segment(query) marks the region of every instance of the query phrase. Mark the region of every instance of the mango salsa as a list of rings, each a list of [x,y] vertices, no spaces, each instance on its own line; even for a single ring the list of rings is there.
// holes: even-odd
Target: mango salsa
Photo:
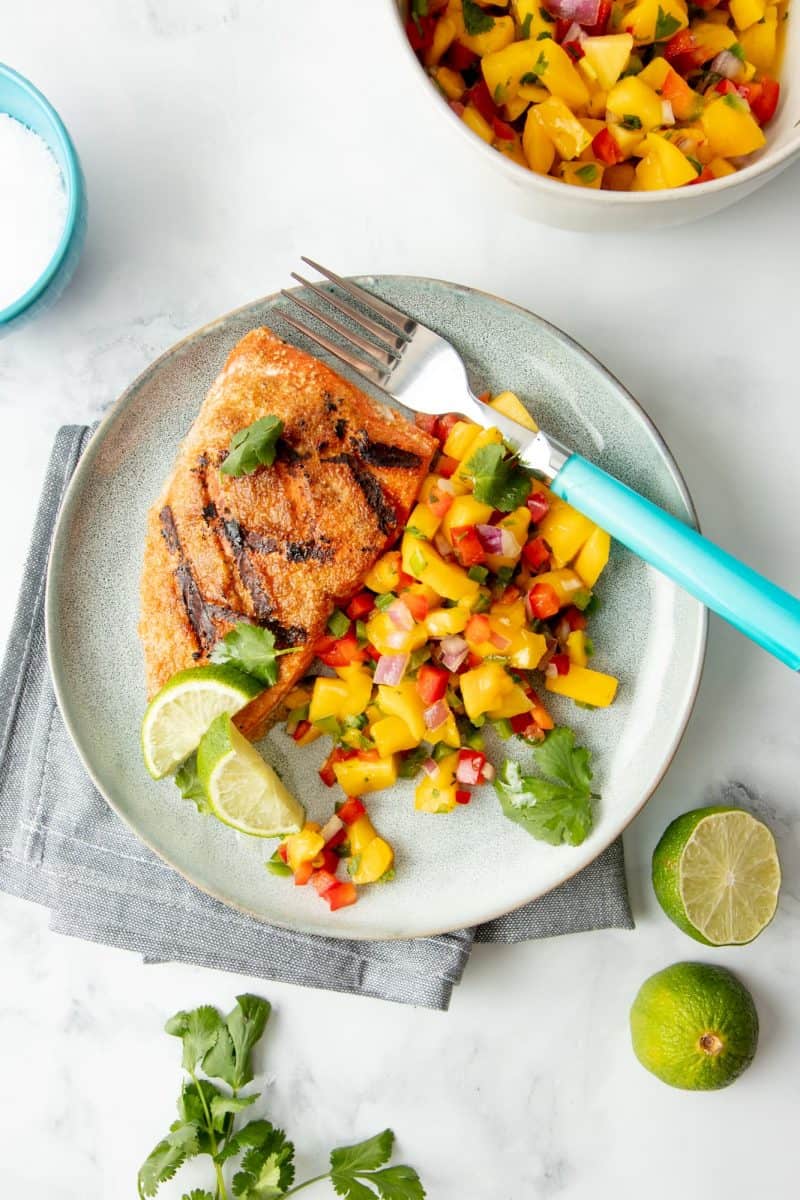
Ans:
[[[704,0],[696,5],[684,0],[620,0],[584,14],[584,24],[558,18],[537,0],[466,0],[417,0],[405,26],[412,48],[444,99],[479,138],[523,169],[578,187],[614,191],[648,191],[707,184],[738,169],[765,144],[764,129],[775,115],[781,96],[777,73],[786,3],[767,0]],[[448,454],[463,462],[464,422],[458,422]],[[457,490],[465,491],[463,471],[455,476]]]

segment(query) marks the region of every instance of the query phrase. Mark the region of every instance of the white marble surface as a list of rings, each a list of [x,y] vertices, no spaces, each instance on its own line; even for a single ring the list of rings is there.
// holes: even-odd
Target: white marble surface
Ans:
[[[303,1167],[319,1167],[330,1144],[392,1124],[405,1157],[419,1167],[433,1200],[604,1200],[609,1197],[698,1200],[796,1196],[800,900],[797,679],[721,624],[712,620],[708,662],[695,714],[671,771],[625,840],[637,931],[597,933],[508,948],[479,946],[446,1015],[176,966],[143,967],[133,955],[53,936],[43,911],[0,896],[0,1036],[6,1085],[0,1098],[0,1188],[4,1195],[94,1200],[133,1196],[137,1164],[168,1123],[177,1080],[176,1047],[159,1029],[169,1012],[208,1000],[224,1005],[243,987],[268,995],[277,1008],[262,1064],[272,1079],[270,1108],[304,1146]],[[279,288],[303,251],[350,271],[398,271],[450,278],[503,294],[551,319],[600,356],[647,406],[684,468],[707,531],[794,590],[799,590],[797,331],[800,249],[796,228],[798,169],[711,222],[644,238],[574,236],[527,223],[425,120],[408,63],[396,53],[383,0],[105,0],[10,5],[3,19],[2,58],[34,80],[60,108],[82,154],[92,205],[86,254],[72,288],[53,312],[0,345],[0,433],[6,450],[0,482],[4,584],[0,597],[0,629],[5,636],[52,435],[60,423],[94,418],[138,371],[184,332],[254,296]],[[647,879],[651,847],[672,815],[699,804],[725,779],[742,779],[757,791],[780,839],[786,877],[778,918],[756,945],[710,953],[688,941],[660,914]],[[682,957],[712,960],[735,968],[754,992],[764,1028],[759,1055],[748,1075],[726,1093],[694,1096],[667,1090],[639,1067],[628,1046],[627,1010],[647,974]]]

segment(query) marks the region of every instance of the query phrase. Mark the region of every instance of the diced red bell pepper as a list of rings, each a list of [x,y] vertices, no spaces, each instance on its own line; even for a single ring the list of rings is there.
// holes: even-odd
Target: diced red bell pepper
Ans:
[[[545,493],[537,491],[532,491],[528,497],[526,503],[534,523],[539,523],[549,510],[549,498]]]
[[[299,864],[294,873],[294,881],[296,886],[303,886],[307,884],[313,873],[314,869],[311,861],[306,861]]]
[[[447,439],[451,430],[457,423],[463,419],[458,413],[447,413],[437,417],[435,428],[435,435],[442,445]]]
[[[295,727],[291,735],[296,742],[300,742],[311,729],[311,723],[307,720],[300,720]]]
[[[445,697],[449,679],[449,673],[443,668],[425,662],[419,669],[416,681],[416,688],[424,704],[429,707]]]
[[[285,843],[281,843],[278,847],[277,852],[278,855],[285,864],[286,864],[288,855],[287,847]]]
[[[372,612],[375,606],[375,599],[373,594],[367,591],[362,591],[352,598],[346,608],[346,612],[350,619],[354,621],[362,619]]]
[[[664,49],[664,56],[681,75],[686,75],[701,66],[715,56],[716,51],[697,42],[692,32],[688,28],[679,31],[670,38]]]
[[[774,115],[777,108],[780,96],[780,84],[776,80],[766,76],[757,83],[739,85],[739,92],[749,103],[753,116],[762,125],[766,124]]]
[[[562,43],[564,38],[571,27],[573,23],[573,19],[557,18],[555,26],[555,39],[558,43]]]
[[[585,613],[575,606],[570,606],[563,612],[563,617],[567,622],[571,631],[579,631],[587,628],[587,619]]]
[[[570,667],[570,661],[569,656],[565,653],[558,653],[551,656],[550,662],[556,669],[558,675],[565,675],[569,673]]]
[[[342,805],[337,814],[345,825],[353,824],[356,820],[366,812],[365,805],[356,797],[349,797]]]
[[[536,583],[529,592],[527,599],[532,614],[536,619],[544,620],[557,614],[561,608],[561,604],[557,594],[551,585],[546,583]]]
[[[330,787],[334,786],[336,779],[335,773],[333,769],[333,755],[329,755],[327,759],[319,769],[318,773],[321,780],[326,786]]]
[[[415,414],[415,425],[431,436],[435,436],[435,430],[437,419],[436,414],[418,413]]]
[[[437,472],[444,478],[449,478],[453,475],[460,465],[458,460],[449,456],[442,454],[437,461],[436,468]]]
[[[324,897],[328,903],[331,911],[335,911],[340,908],[356,903],[358,897],[355,885],[351,882],[337,882],[336,885],[326,892]]]
[[[359,749],[346,754],[346,757],[355,757],[361,761],[374,762],[378,761],[381,758],[377,749]]]
[[[470,785],[478,785],[482,780],[482,773],[487,761],[486,756],[479,751],[462,748],[459,752],[457,766],[457,779],[462,783]]]
[[[414,618],[418,622],[422,622],[428,614],[430,606],[428,599],[422,594],[406,591],[402,596],[404,602]]]
[[[469,803],[471,799],[471,794],[469,790],[465,789],[457,789],[455,793],[455,799],[457,804],[465,805]]]
[[[491,628],[488,617],[484,614],[473,614],[466,625],[465,634],[466,639],[474,643],[480,643],[488,641],[491,636]]]
[[[450,531],[451,540],[456,557],[460,564],[466,568],[480,564],[486,561],[486,555],[475,525],[452,527]]]
[[[346,635],[338,638],[326,635],[319,640],[315,648],[317,656],[327,665],[333,667],[340,667],[363,662],[365,656],[363,648],[359,647],[355,631],[352,626]]]
[[[364,647],[366,656],[367,657],[377,663],[381,656],[380,652],[371,643]]]
[[[416,16],[416,18],[407,20],[405,27],[408,39],[413,50],[419,54],[430,48],[432,44],[436,22],[435,18],[431,16]]]
[[[339,859],[332,849],[330,849],[326,846],[312,861],[315,870],[325,870],[335,875],[338,866]]]
[[[432,513],[440,519],[444,517],[453,503],[454,496],[449,492],[441,490],[434,486],[429,494],[426,502]]]
[[[335,875],[325,868],[314,870],[310,877],[310,882],[320,896],[324,896],[339,883]]]
[[[598,10],[598,18],[596,23],[591,26],[583,26],[588,36],[601,36],[607,33],[611,13],[612,5],[611,0],[601,0]],[[712,0],[712,3],[717,3],[719,0]]]
[[[540,741],[543,737],[543,732],[532,716],[531,712],[518,715],[510,719],[510,724],[513,732],[518,736],[524,737],[531,740]]]
[[[554,722],[548,711],[541,702],[536,692],[532,689],[527,689],[526,694],[532,705],[529,716],[534,720],[541,730],[548,730],[554,728]]]
[[[504,591],[501,597],[501,604],[512,604],[519,599],[522,593],[519,587],[515,585],[509,585]]]
[[[608,165],[615,165],[623,161],[625,157],[618,144],[608,128],[602,128],[595,136],[592,141],[592,150],[597,158],[602,162]]]
[[[483,661],[480,655],[472,651],[470,651],[465,661],[466,667],[459,668],[459,675],[465,669],[473,669],[482,665]]]
[[[562,43],[563,47],[575,62],[579,61],[584,55],[584,51],[580,41],[576,39],[574,40],[566,41]]]
[[[341,828],[333,835],[328,840],[326,844],[326,849],[333,850],[344,843],[347,837],[347,833],[345,828]]]
[[[689,181],[689,186],[701,183],[713,181],[716,177],[709,166],[705,166],[699,174],[694,179]]]
[[[549,561],[550,557],[550,550],[546,543],[542,537],[537,537],[528,541],[523,547],[522,552],[522,556],[525,562],[532,570],[536,570]]]
[[[495,117],[492,122],[492,127],[496,138],[500,140],[515,141],[516,133],[512,126],[498,117]]]
[[[467,93],[467,98],[474,106],[485,120],[491,125],[498,115],[498,111],[493,101],[487,85],[481,78]]]
[[[445,57],[444,62],[455,71],[462,72],[468,69],[478,62],[478,55],[467,47],[455,40],[451,45]]]
[[[715,91],[723,95],[730,94],[740,94],[740,90],[733,81],[727,78],[722,78],[715,86]]]
[[[415,581],[414,577],[410,574],[402,570],[399,572],[398,588],[403,589],[410,587]]]

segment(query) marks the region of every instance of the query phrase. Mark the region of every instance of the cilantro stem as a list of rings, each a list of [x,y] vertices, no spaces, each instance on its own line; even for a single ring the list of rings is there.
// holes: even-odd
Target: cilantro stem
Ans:
[[[283,1193],[283,1200],[288,1200],[288,1197],[292,1196],[311,1185],[329,1178],[329,1172],[325,1173],[307,1180],[288,1190],[287,1192]]]
[[[189,1070],[189,1074],[195,1085],[205,1114],[214,1164],[217,1183],[216,1195],[219,1200],[229,1200],[220,1164],[215,1161],[218,1151],[218,1147],[213,1128],[211,1114],[202,1089],[194,1071]]]

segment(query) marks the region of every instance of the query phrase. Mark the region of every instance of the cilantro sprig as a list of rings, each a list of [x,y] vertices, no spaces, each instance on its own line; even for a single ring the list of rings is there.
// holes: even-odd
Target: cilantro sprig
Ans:
[[[485,12],[481,6],[473,0],[463,0],[462,12],[466,33],[471,36],[487,32],[494,27],[495,19],[491,14]]]
[[[276,456],[277,441],[283,431],[283,423],[279,418],[270,415],[259,419],[234,434],[231,440],[228,453],[220,467],[221,474],[231,477],[237,477],[254,473],[260,466],[272,466]]]
[[[531,475],[512,458],[506,459],[504,447],[496,443],[479,448],[467,463],[466,468],[473,478],[475,498],[503,512],[509,512],[524,504],[531,489]]]
[[[274,636],[270,630],[241,621],[219,641],[215,645],[210,656],[212,662],[223,664],[231,664],[269,686],[273,686],[277,682],[278,668],[277,658],[283,655],[297,652],[297,648],[276,649]]]
[[[665,11],[660,5],[658,8],[654,34],[654,40],[659,41],[666,40],[679,30],[681,24],[680,20]]]
[[[533,751],[536,764],[546,778],[523,774],[519,764],[513,760],[506,760],[495,782],[495,788],[504,816],[522,826],[533,837],[553,845],[565,843],[575,846],[583,842],[591,830],[593,822],[593,801],[601,798],[591,790],[592,775],[590,750],[575,745],[575,734],[569,728],[561,727],[553,730]]]
[[[184,1194],[183,1200],[230,1200],[231,1195],[241,1200],[281,1200],[328,1178],[338,1196],[351,1200],[425,1200],[425,1192],[416,1170],[406,1165],[389,1166],[395,1136],[389,1128],[362,1142],[332,1149],[328,1171],[299,1183],[295,1182],[295,1147],[283,1131],[264,1118],[251,1119],[236,1129],[237,1118],[260,1099],[260,1092],[240,1093],[254,1079],[252,1053],[264,1032],[271,1010],[268,1001],[247,993],[237,997],[234,1009],[224,1017],[212,1005],[176,1013],[165,1025],[166,1032],[182,1040],[182,1066],[187,1075],[177,1101],[178,1118],[142,1164],[137,1179],[140,1200],[149,1200],[188,1160],[207,1155],[214,1169],[214,1190],[195,1189]],[[236,1161],[229,1187],[225,1174]]]

